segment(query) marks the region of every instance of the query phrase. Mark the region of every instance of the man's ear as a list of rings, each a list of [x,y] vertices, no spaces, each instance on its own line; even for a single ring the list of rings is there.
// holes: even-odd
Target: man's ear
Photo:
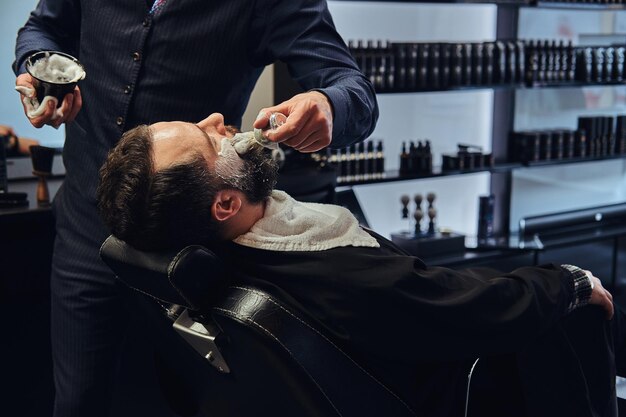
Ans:
[[[242,200],[241,193],[236,190],[221,190],[217,192],[211,207],[211,213],[213,218],[220,222],[226,221],[236,215],[242,207]]]

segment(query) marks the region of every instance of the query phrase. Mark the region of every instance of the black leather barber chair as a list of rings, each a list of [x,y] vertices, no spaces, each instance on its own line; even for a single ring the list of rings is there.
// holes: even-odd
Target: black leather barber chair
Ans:
[[[148,297],[138,294],[137,303],[148,307],[146,312],[155,316],[146,318],[146,322],[156,322],[161,328],[157,336],[158,346],[168,345],[165,384],[172,392],[166,394],[175,411],[182,415],[205,415],[213,417],[279,416],[308,417],[336,416],[349,417],[401,417],[416,416],[407,405],[349,357],[297,311],[284,305],[270,294],[251,287],[229,285],[219,260],[213,253],[201,246],[189,246],[180,251],[167,253],[149,253],[138,251],[111,235],[101,247],[101,257],[125,284]],[[164,311],[166,318],[157,311]],[[182,337],[175,335],[172,328]]]

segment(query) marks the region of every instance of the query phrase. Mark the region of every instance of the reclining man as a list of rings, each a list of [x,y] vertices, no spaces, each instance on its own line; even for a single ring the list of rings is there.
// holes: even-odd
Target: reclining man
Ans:
[[[615,416],[615,365],[612,351],[624,348],[613,343],[613,334],[619,326],[613,316],[612,297],[593,274],[570,265],[527,267],[503,274],[485,268],[460,271],[427,266],[418,258],[409,256],[385,239],[361,228],[348,210],[337,206],[297,202],[284,192],[273,190],[278,170],[264,148],[257,147],[240,157],[235,151],[229,138],[234,133],[225,127],[221,115],[215,113],[199,123],[163,122],[128,130],[102,167],[98,194],[100,213],[114,235],[141,250],[157,250],[201,243],[214,250],[226,264],[234,282],[250,283],[307,312],[342,348],[408,402],[419,416],[462,416],[469,371],[478,356],[486,367],[490,362],[506,372],[479,390],[472,389],[472,398],[488,397],[487,410],[474,415],[533,416]]]

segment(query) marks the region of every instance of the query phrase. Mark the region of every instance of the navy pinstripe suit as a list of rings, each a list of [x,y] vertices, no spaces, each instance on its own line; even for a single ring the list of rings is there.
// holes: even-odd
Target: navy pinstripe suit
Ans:
[[[226,124],[239,125],[251,91],[264,66],[277,60],[285,61],[296,79],[304,89],[319,89],[331,100],[334,110],[333,147],[340,147],[364,139],[372,132],[378,113],[373,87],[359,72],[345,45],[335,30],[324,0],[169,0],[155,15],[149,14],[150,6],[146,0],[41,0],[17,36],[15,74],[22,72],[25,58],[36,50],[60,50],[79,57],[88,75],[81,85],[84,105],[76,120],[67,126],[63,159],[68,173],[54,203],[57,225],[51,286],[52,296],[52,342],[56,391],[55,416],[106,416],[111,392],[111,376],[120,339],[120,297],[112,275],[99,259],[98,248],[108,233],[97,216],[95,195],[99,168],[109,150],[125,131],[139,124],[167,120],[199,121],[212,112],[224,113]]]

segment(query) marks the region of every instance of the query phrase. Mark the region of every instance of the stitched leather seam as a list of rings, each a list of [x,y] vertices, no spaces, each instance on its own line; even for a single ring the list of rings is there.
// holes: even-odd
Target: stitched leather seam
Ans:
[[[305,367],[298,361],[293,353],[273,334],[267,329],[263,326],[249,318],[244,318],[245,321],[249,323],[254,325],[259,328],[265,333],[277,342],[287,351],[292,358],[296,359],[299,365],[311,379],[338,414],[339,416],[343,415],[337,408],[333,402],[328,396],[321,386],[318,383],[307,371]],[[225,308],[214,307],[214,310],[220,311],[234,318],[239,319],[243,318],[232,311],[224,309]]]
[[[399,401],[413,414],[414,414],[413,410],[400,398],[385,385],[363,368],[335,344],[324,335],[314,328],[293,314],[288,310],[263,293],[244,287],[234,286],[230,288],[234,288],[253,293],[265,299],[278,307],[316,333],[329,343],[355,365],[364,373],[381,386],[394,397]]]
[[[198,248],[203,248],[197,245],[192,246],[188,246],[176,254],[174,258],[168,266],[168,272],[167,274],[168,280],[172,287],[174,287],[179,294],[186,302],[190,308],[195,309],[198,307],[193,303],[185,296],[184,292],[179,289],[175,284],[172,279],[173,273],[177,263],[179,262],[181,258],[192,250]]]

